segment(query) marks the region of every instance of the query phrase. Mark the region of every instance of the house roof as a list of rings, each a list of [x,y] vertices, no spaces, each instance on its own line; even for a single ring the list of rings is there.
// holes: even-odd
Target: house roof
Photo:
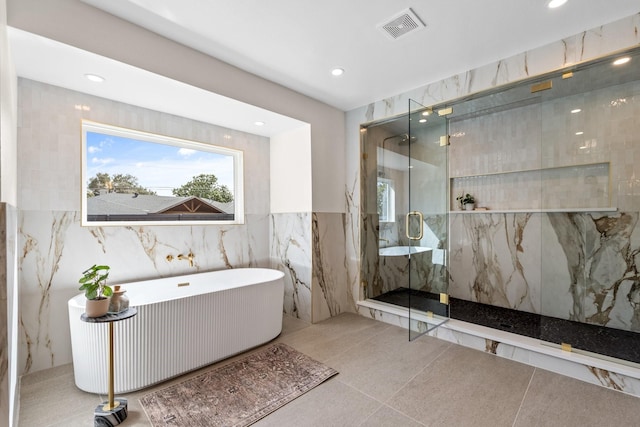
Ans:
[[[211,210],[222,213],[234,213],[234,202],[223,203],[203,198],[193,196],[185,197],[163,196],[151,195],[140,195],[121,193],[105,193],[97,196],[87,198],[87,211],[88,215],[115,215],[119,214],[128,215],[144,215],[154,213],[170,212],[174,213],[179,210],[181,205],[191,202],[199,203],[206,206]],[[190,213],[185,209],[183,213]]]

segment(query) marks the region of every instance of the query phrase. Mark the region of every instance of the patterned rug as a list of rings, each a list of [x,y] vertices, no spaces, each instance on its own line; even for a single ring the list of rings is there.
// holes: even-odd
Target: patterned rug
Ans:
[[[248,426],[320,384],[338,373],[334,370],[284,344],[280,343],[267,347],[224,366],[219,367],[193,378],[143,396],[140,401],[153,426],[207,427],[220,426]]]

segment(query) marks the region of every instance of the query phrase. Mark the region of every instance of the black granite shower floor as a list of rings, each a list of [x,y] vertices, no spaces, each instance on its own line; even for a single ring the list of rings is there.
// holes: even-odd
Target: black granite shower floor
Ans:
[[[450,298],[449,312],[451,318],[529,337],[556,344],[566,343],[571,344],[574,348],[636,363],[640,363],[640,333],[632,332],[606,327],[561,319],[454,298]],[[411,307],[421,311],[431,311],[436,314],[446,316],[446,309],[439,301],[439,295],[405,288],[398,288],[372,299],[404,307]]]

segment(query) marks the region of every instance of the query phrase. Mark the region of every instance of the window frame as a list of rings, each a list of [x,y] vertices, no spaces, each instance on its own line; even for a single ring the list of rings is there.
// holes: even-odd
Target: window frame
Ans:
[[[385,185],[385,189],[383,193],[387,195],[383,198],[383,202],[382,211],[379,215],[378,219],[380,223],[395,223],[395,184],[394,180],[388,178],[378,177],[376,189],[381,183]],[[383,218],[383,213],[385,210],[386,206],[387,214],[384,220]],[[378,195],[377,191],[375,195]]]
[[[244,224],[244,188],[243,151],[207,143],[194,141],[126,128],[86,120],[82,120],[81,127],[82,140],[81,149],[81,226],[86,227],[121,226],[158,225],[233,225]],[[87,208],[88,175],[87,154],[88,149],[87,132],[91,132],[145,142],[159,144],[229,156],[233,159],[233,183],[234,208],[233,219],[230,214],[155,214],[145,215],[146,219],[137,219],[138,215],[133,214],[103,215],[104,216],[116,216],[117,220],[90,220]]]

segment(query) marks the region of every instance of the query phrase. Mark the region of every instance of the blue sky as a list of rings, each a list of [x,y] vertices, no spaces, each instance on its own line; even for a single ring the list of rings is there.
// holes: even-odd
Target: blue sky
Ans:
[[[206,151],[200,151],[168,145],[86,131],[86,149],[87,163],[86,179],[90,179],[98,173],[107,173],[112,176],[116,174],[129,174],[137,177],[140,185],[154,191],[159,195],[172,196],[171,189],[179,187],[189,181],[195,176],[203,173],[208,174],[214,174],[218,179],[218,183],[225,185],[233,192],[233,156],[227,156]]]

